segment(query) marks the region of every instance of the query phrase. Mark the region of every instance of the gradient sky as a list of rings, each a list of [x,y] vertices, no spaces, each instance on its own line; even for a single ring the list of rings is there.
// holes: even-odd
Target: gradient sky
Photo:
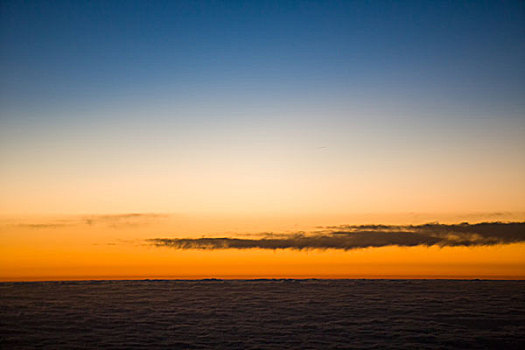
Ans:
[[[174,212],[301,211],[318,212],[467,211],[524,210],[525,196],[524,46],[524,2],[499,2],[263,1],[89,1],[3,1],[1,7],[1,165],[2,213]]]
[[[488,213],[523,220],[525,209],[525,3],[521,1],[46,1],[5,1],[0,6],[0,214],[10,218],[37,214],[72,215],[138,213],[173,213],[193,215],[274,216],[265,223],[272,227],[276,216],[319,215],[318,224],[351,224],[344,215],[359,213]],[[0,224],[1,240],[19,248],[4,247],[11,255],[10,266],[15,266],[32,253],[22,240],[38,239],[38,230],[19,237],[27,227]],[[50,246],[28,269],[42,263],[56,249]],[[79,242],[95,229],[87,226],[75,232]],[[62,237],[63,231],[47,228],[45,233]],[[242,218],[221,231],[235,231]],[[183,233],[174,223],[163,231]],[[518,256],[525,251],[521,243],[510,256]],[[525,275],[525,263],[522,259],[519,274]],[[159,237],[160,232],[152,232],[143,238]],[[261,231],[267,230],[262,221],[257,224]],[[111,230],[110,237],[125,238]],[[41,221],[19,220],[25,225]]]

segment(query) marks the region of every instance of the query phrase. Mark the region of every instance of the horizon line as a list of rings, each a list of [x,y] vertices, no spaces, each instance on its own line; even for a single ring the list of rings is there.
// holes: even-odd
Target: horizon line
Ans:
[[[244,277],[240,275],[233,276],[211,277],[198,276],[200,277],[166,276],[137,277],[129,276],[110,276],[106,277],[102,276],[91,278],[81,277],[77,279],[72,276],[66,277],[63,279],[38,279],[38,277],[25,279],[0,279],[0,284],[7,283],[44,283],[48,282],[52,283],[65,282],[111,282],[140,281],[167,281],[182,282],[189,281],[194,282],[233,281],[284,281],[288,280],[299,281],[320,280],[347,281],[354,280],[438,280],[463,281],[525,281],[525,276],[511,276],[507,275],[485,276],[451,276],[445,275],[427,276],[421,275],[407,276],[397,275],[350,277],[329,277],[331,276],[315,277],[300,276],[294,277]]]

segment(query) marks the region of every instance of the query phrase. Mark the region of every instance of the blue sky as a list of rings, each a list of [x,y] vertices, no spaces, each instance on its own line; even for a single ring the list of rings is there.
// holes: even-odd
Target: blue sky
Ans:
[[[270,102],[277,94],[283,98],[316,97],[321,100],[334,94],[341,99],[350,98],[353,93],[398,94],[405,98],[449,99],[454,104],[478,105],[480,109],[501,107],[510,114],[523,112],[524,42],[524,11],[522,2],[408,1],[404,2],[326,1],[213,1],[209,2],[161,1],[74,1],[38,2],[4,1],[2,7],[2,104],[15,109],[25,106],[55,104],[63,101],[79,105],[97,103],[125,96],[148,96],[180,90],[193,91],[194,97],[218,94],[230,99],[236,94]]]

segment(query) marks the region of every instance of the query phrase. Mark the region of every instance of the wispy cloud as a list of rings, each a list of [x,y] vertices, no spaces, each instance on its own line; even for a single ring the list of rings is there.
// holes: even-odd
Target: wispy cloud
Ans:
[[[104,224],[112,227],[131,226],[135,226],[147,224],[157,220],[166,218],[169,216],[165,214],[149,213],[127,213],[125,214],[99,215],[83,216],[83,222],[88,225]]]
[[[9,221],[0,222],[0,227],[4,226],[28,229],[56,229],[80,226],[100,226],[100,225],[117,229],[136,226],[142,226],[154,223],[164,219],[168,219],[171,215],[158,213],[126,213],[122,214],[100,215],[95,214],[91,215],[80,215],[64,216],[59,219],[55,218],[49,218],[46,220],[34,222],[26,220],[23,222],[19,222],[11,220]]]
[[[14,225],[14,226],[22,228],[39,229],[54,229],[59,228],[72,226],[72,224],[60,223],[52,223],[48,224],[42,223],[33,223],[29,224],[18,224]]]
[[[291,234],[268,235],[255,239],[229,237],[211,238],[157,238],[147,240],[152,244],[159,247],[169,247],[177,249],[292,249],[300,250],[305,249],[333,249],[348,250],[362,248],[392,246],[410,247],[415,246],[484,246],[525,242],[525,222],[507,223],[488,223],[447,225],[435,223],[420,225],[399,226],[387,225],[369,225],[328,227],[324,230],[307,234],[303,233]]]

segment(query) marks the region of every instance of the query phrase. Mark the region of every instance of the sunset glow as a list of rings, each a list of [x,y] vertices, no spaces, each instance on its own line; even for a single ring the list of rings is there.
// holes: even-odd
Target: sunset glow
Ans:
[[[266,227],[277,234],[320,230],[311,223],[324,221],[321,217],[308,219],[299,217],[263,217],[258,220],[254,217],[167,215],[147,215],[129,214],[125,215],[60,216],[50,217],[46,216],[4,219],[1,224],[0,259],[0,277],[5,281],[42,280],[176,278],[185,279],[216,278],[467,278],[521,279],[525,277],[525,243],[520,243],[486,246],[433,247],[417,246],[411,247],[389,246],[347,250],[325,249],[309,249],[301,250],[279,249],[266,250],[258,249],[179,250],[168,247],[156,247],[147,240],[159,237],[258,237]],[[396,222],[424,220],[426,215],[355,215],[347,218],[359,223],[381,217]],[[328,217],[325,222],[343,222],[344,217]],[[442,222],[453,219],[454,215],[442,215]],[[508,213],[505,219],[514,217]]]
[[[406,232],[406,225],[525,222],[525,55],[523,2],[445,2],[279,1],[275,2],[149,1],[30,2],[1,1],[0,112],[0,281],[103,279],[298,278],[464,278],[525,279],[525,232],[468,232],[458,238],[456,232]],[[404,225],[395,236],[384,235],[362,246],[289,248],[233,247],[180,247],[179,239],[223,238],[227,241],[299,236],[342,225]],[[329,232],[321,241],[349,243],[385,233],[367,229],[358,232]],[[407,236],[416,241],[399,244]]]

